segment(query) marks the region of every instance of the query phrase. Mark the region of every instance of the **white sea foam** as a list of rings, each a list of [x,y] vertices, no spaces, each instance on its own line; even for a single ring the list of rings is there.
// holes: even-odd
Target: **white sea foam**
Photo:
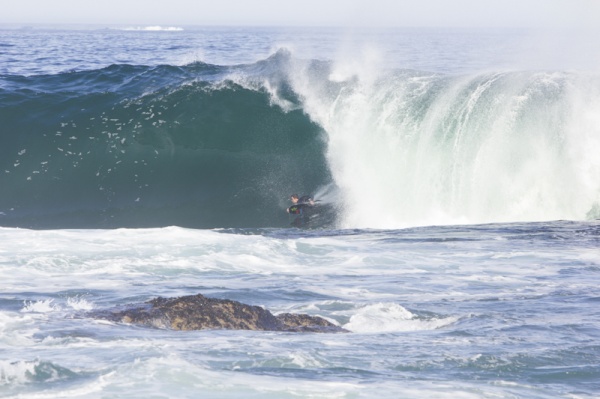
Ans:
[[[296,91],[302,95],[305,111],[326,130],[328,137],[328,160],[344,206],[341,225],[347,227],[401,228],[406,226],[566,219],[583,220],[600,201],[600,161],[594,152],[600,139],[600,130],[595,123],[600,80],[594,75],[571,75],[563,73],[484,73],[453,77],[429,73],[406,71],[385,73],[373,66],[378,64],[369,57],[349,57],[335,64],[329,81],[321,83],[300,64],[293,71],[290,78]]]
[[[181,397],[193,392],[222,397],[336,397],[393,398],[405,392],[404,378],[411,378],[416,367],[427,378],[449,382],[443,385],[414,382],[420,389],[408,392],[408,397],[446,397],[473,397],[532,397],[537,394],[522,386],[494,389],[479,368],[463,370],[465,374],[484,381],[466,389],[463,380],[449,379],[440,350],[462,364],[483,351],[502,358],[504,341],[521,348],[533,347],[549,364],[561,364],[560,351],[572,349],[572,342],[553,332],[564,326],[590,325],[592,307],[571,307],[571,301],[593,300],[598,258],[596,249],[597,225],[558,222],[544,225],[529,224],[377,231],[306,232],[265,230],[263,236],[178,228],[145,229],[45,231],[1,229],[0,278],[12,293],[2,295],[3,306],[11,309],[0,312],[0,348],[7,360],[3,378],[11,388],[24,383],[30,397],[97,397],[125,393],[135,396],[149,392],[168,397]],[[153,329],[93,320],[85,311],[139,303],[150,297],[188,295],[198,292],[266,307],[274,313],[286,312],[315,314],[334,321],[352,333],[330,335],[269,332],[221,331],[185,332]],[[573,328],[571,332],[581,343],[590,337],[589,328]],[[576,363],[587,365],[588,348],[583,347],[574,355]],[[559,240],[547,231],[555,229],[571,239]],[[48,377],[54,383],[42,391],[34,391]],[[26,371],[37,366],[40,371],[31,381]],[[479,335],[464,334],[469,328],[486,329]],[[539,332],[533,338],[527,329],[534,327]],[[524,373],[530,376],[533,370],[524,365]],[[472,353],[473,342],[482,347]],[[563,295],[569,302],[555,300]],[[422,345],[425,339],[436,345]]]
[[[12,362],[5,360],[0,360],[0,386],[5,385],[24,384],[30,380],[31,376],[35,375],[35,367],[39,365],[39,361],[20,361]]]
[[[214,371],[188,362],[177,356],[172,355],[164,357],[136,361],[126,369],[118,370],[112,380],[112,384],[103,391],[108,392],[116,392],[125,387],[129,390],[134,389],[143,389],[162,393],[168,396],[177,397],[183,396],[192,389],[196,392],[202,392],[204,396],[232,397],[246,397],[250,396],[282,398],[312,397],[327,398],[344,398],[362,391],[361,385],[350,383],[295,379],[240,372]]]
[[[54,399],[58,397],[63,398],[90,398],[97,397],[98,393],[103,391],[110,384],[110,378],[115,372],[109,372],[86,384],[73,388],[51,388],[38,392],[32,391],[25,394],[18,393],[11,396],[5,396],[8,398],[20,399],[24,398],[31,399]],[[29,371],[26,371],[26,378],[30,377]],[[36,365],[34,363],[33,368],[35,369]]]
[[[62,310],[59,305],[55,304],[53,299],[46,299],[48,300],[29,301],[25,301],[24,306],[21,312],[28,313],[48,313]]]
[[[9,312],[0,312],[0,345],[17,346],[27,347],[35,343],[32,337],[38,330],[36,323],[36,319],[35,315]]]
[[[455,322],[458,318],[452,317],[437,319],[421,319],[400,305],[393,303],[378,303],[359,308],[358,310],[343,327],[353,332],[362,333],[379,333],[430,330],[440,328]]]
[[[81,297],[69,297],[67,300],[67,305],[71,308],[77,310],[91,310],[95,308],[94,304]]]

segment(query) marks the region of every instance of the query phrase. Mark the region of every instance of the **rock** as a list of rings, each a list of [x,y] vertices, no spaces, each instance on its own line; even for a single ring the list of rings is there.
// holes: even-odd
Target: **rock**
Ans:
[[[275,316],[285,327],[285,331],[308,332],[348,332],[348,331],[320,317],[316,317],[303,314],[295,314],[286,313]]]
[[[348,332],[342,328],[320,317],[311,316],[304,314],[293,314],[287,313],[276,316],[261,307],[247,305],[236,301],[211,298],[199,294],[174,298],[155,298],[139,306],[121,310],[97,312],[91,316],[113,321],[139,325],[180,330],[226,329],[241,330],[286,331],[295,332]]]

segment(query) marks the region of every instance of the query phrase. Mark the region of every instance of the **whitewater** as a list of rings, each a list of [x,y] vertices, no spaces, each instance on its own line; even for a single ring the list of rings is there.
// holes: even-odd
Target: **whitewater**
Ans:
[[[50,27],[3,26],[0,30],[0,398],[208,397],[213,398],[594,398],[600,396],[600,314],[598,310],[600,274],[600,51],[589,33],[487,29],[400,29],[358,30],[282,28],[208,28],[169,26]],[[275,314],[291,312],[323,317],[350,332],[341,334],[206,330],[172,331],[95,319],[92,312],[135,305],[157,298],[200,294],[264,307]],[[291,226],[294,217],[286,213],[290,193],[312,194],[317,201],[318,216],[302,230]]]

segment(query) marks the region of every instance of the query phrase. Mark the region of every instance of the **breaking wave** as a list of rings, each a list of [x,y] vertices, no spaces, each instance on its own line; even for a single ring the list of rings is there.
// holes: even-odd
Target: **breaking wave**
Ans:
[[[224,66],[196,63],[181,67],[118,65],[96,70],[35,76],[0,75],[0,187],[0,225],[37,228],[73,228],[156,227],[171,225],[201,228],[238,227],[285,227],[291,222],[285,212],[289,193],[323,193],[323,198],[336,204],[337,226],[394,228],[411,225],[600,218],[600,120],[596,111],[600,106],[600,77],[590,73],[529,71],[453,76],[410,70],[379,70],[373,66],[357,68],[326,61],[296,59],[283,49],[267,59],[250,65]]]

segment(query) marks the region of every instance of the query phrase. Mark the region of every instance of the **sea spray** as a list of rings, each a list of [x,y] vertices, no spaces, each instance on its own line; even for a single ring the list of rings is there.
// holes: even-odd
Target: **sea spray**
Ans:
[[[364,79],[360,70],[342,80],[333,66],[329,77],[301,76],[295,79],[295,87],[305,102],[305,109],[328,133],[328,159],[334,180],[339,189],[345,210],[340,221],[342,226],[388,228],[439,223],[474,223],[525,220],[584,219],[591,214],[600,194],[600,159],[593,149],[599,148],[600,128],[593,122],[594,108],[600,100],[600,80],[599,76],[562,72],[505,72],[450,76],[405,70],[389,71],[374,77],[369,71]]]

